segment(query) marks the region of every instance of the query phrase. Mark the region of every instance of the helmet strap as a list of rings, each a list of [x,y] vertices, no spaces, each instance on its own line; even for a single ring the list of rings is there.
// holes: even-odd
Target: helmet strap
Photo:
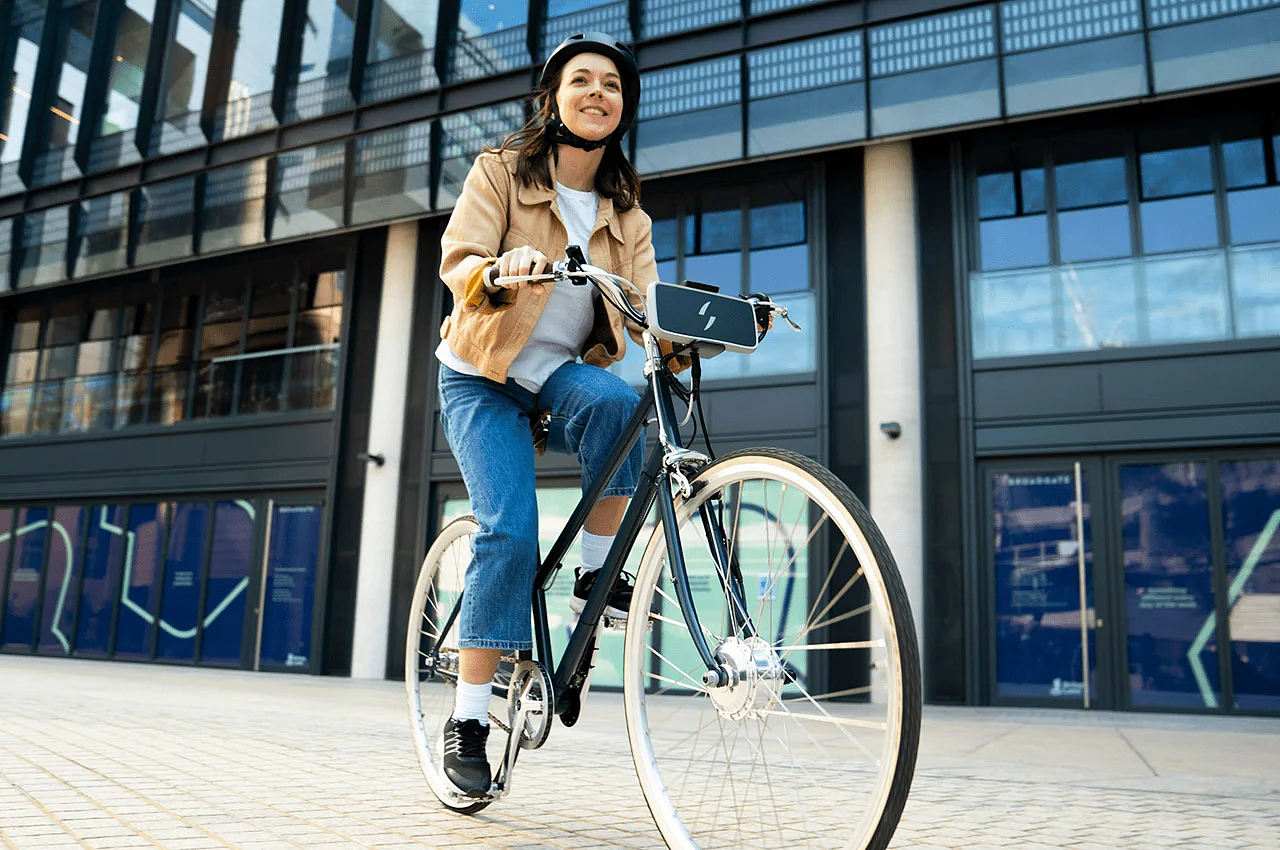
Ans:
[[[603,139],[593,141],[584,138],[570,131],[562,120],[556,107],[552,106],[551,111],[552,115],[548,125],[551,129],[554,143],[563,144],[590,152],[606,146],[616,137],[620,138],[622,134],[621,128]]]

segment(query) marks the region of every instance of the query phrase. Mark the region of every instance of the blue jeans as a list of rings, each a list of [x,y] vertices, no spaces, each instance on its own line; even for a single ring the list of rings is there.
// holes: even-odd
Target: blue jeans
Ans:
[[[459,465],[480,530],[471,543],[473,556],[465,576],[465,593],[459,617],[460,648],[532,649],[531,594],[539,561],[538,528],[532,423],[542,411],[552,411],[546,450],[578,455],[584,491],[602,467],[640,398],[623,379],[599,367],[568,362],[554,372],[537,395],[509,380],[503,385],[482,377],[467,376],[439,364],[441,417],[447,439]],[[643,434],[603,493],[604,497],[631,496],[643,469]]]

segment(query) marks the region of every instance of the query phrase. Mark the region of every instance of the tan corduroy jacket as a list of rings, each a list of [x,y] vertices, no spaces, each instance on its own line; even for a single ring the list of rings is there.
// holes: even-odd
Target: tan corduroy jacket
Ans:
[[[536,294],[526,288],[486,293],[483,274],[503,252],[529,244],[554,262],[564,257],[568,238],[553,189],[523,185],[515,173],[517,154],[510,152],[481,154],[472,166],[442,239],[441,278],[453,294],[455,305],[440,330],[452,350],[492,381],[506,382],[508,369],[529,338],[547,302],[547,294]],[[638,208],[617,214],[610,199],[602,198],[587,250],[591,263],[630,280],[643,289],[657,279],[649,216]],[[596,297],[594,322],[581,355],[585,363],[604,367],[622,359],[626,342],[626,327],[622,314]],[[554,159],[550,174],[555,179]]]

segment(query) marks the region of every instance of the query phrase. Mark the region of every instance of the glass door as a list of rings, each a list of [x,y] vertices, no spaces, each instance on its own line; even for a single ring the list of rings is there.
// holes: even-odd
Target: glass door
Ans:
[[[1098,691],[1098,649],[1095,634],[1100,625],[1094,597],[1095,535],[1092,498],[1101,477],[1097,461],[993,464],[986,469],[987,528],[986,559],[994,611],[994,640],[992,644],[992,694],[994,702],[1069,705],[1093,708],[1110,701]]]

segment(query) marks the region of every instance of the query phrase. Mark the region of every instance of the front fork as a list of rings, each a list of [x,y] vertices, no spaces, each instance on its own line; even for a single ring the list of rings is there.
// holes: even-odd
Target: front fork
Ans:
[[[683,447],[669,390],[662,386],[661,356],[656,339],[647,332],[643,335],[647,357],[645,373],[651,384],[657,413],[659,436],[663,450],[663,465],[656,484],[658,504],[673,582],[681,611],[700,657],[706,667],[702,682],[709,687],[724,687],[735,683],[732,675],[716,656],[699,621],[692,595],[676,514],[672,485],[687,499],[695,493],[691,480],[701,467],[710,462],[710,457]],[[698,511],[718,577],[727,594],[731,620],[736,630],[752,638],[756,634],[745,600],[739,566],[727,548],[724,532],[718,517],[705,503]]]

